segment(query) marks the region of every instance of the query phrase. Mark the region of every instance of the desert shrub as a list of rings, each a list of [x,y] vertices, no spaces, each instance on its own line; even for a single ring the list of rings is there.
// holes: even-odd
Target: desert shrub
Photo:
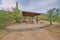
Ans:
[[[60,15],[58,15],[57,21],[60,21]]]
[[[47,20],[47,15],[45,14],[41,14],[43,15],[39,15],[38,18],[40,20]]]
[[[20,23],[20,21],[22,18],[22,12],[20,10],[14,9],[12,13],[13,13],[13,17],[16,21],[16,23]]]
[[[16,20],[16,23],[20,23],[20,21],[22,17],[22,13],[18,8],[18,3],[16,1],[16,7],[11,9],[13,10],[11,12],[8,8],[6,12],[6,10],[0,10],[0,29],[2,27],[3,29],[3,27],[8,25],[8,24],[14,20]]]
[[[0,10],[0,27],[2,27],[6,25],[9,19],[8,15],[7,15],[6,11],[2,10]]]
[[[21,17],[22,19],[22,13],[21,15],[19,11],[19,13],[15,11],[16,12],[10,11],[0,10],[0,28],[2,28],[6,26],[14,20],[16,20],[16,23],[20,23]]]

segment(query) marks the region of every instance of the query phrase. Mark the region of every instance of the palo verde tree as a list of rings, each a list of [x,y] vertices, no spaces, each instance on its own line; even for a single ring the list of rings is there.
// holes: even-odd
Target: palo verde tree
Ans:
[[[47,11],[48,15],[48,20],[50,21],[50,25],[52,25],[52,21],[60,20],[59,15],[60,17],[60,9],[56,8],[52,8],[54,9],[50,9]]]
[[[55,8],[51,9],[50,8],[47,12],[48,16],[48,19],[50,23],[50,25],[52,25],[53,17],[54,12]]]

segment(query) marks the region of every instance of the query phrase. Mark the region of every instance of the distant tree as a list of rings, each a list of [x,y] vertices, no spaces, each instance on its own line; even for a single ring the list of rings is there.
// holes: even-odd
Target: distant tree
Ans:
[[[56,21],[59,21],[60,19],[60,9],[57,8],[56,11],[56,18],[55,16]]]
[[[55,20],[57,20],[60,13],[60,9],[57,9],[56,7],[56,11]]]

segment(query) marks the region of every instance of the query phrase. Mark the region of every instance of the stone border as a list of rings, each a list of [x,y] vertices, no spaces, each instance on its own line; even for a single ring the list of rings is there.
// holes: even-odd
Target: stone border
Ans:
[[[49,26],[49,25],[49,24],[42,27],[35,27],[29,28],[17,29],[11,29],[5,28],[5,30],[9,32],[13,32],[24,31],[30,30],[31,31],[39,29],[45,28]]]

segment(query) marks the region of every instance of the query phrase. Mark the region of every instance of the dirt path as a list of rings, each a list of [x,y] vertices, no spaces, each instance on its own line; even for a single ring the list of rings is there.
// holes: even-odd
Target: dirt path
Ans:
[[[14,32],[5,36],[3,39],[4,40],[58,40],[52,36],[51,37],[51,33],[47,30],[45,29],[40,29],[38,30],[30,31],[26,31]]]

